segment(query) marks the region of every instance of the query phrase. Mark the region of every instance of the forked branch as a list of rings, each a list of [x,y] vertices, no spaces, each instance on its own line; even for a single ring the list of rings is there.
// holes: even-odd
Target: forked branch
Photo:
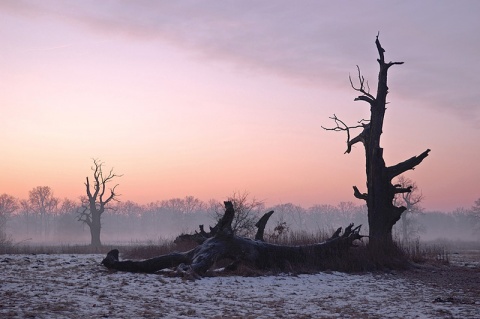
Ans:
[[[347,134],[347,149],[344,154],[351,152],[352,145],[358,142],[364,142],[365,140],[366,131],[369,127],[369,123],[364,123],[368,121],[363,119],[358,121],[358,125],[354,126],[348,126],[334,114],[334,116],[329,118],[335,121],[336,127],[328,128],[321,126],[324,130],[337,131],[345,131]],[[351,140],[350,137],[350,129],[354,129],[356,128],[363,128],[364,130],[358,136]]]
[[[385,63],[384,56],[385,51],[381,45],[379,39],[378,40],[379,34],[379,32],[376,37],[376,41],[375,42],[379,55],[379,59],[377,61],[381,64],[379,65],[384,66],[388,69],[390,66],[395,65],[400,65],[405,63],[403,62],[393,62]]]
[[[361,72],[359,67],[357,64],[358,78],[360,86],[359,87],[355,87],[352,80],[351,75],[349,75],[349,79],[351,86],[354,90],[362,93],[364,95],[361,95],[354,99],[355,101],[360,100],[365,101],[371,104],[372,104],[376,101],[375,100],[374,96],[369,93],[370,89],[368,82],[369,81],[365,82],[365,78],[361,75]]]
[[[91,217],[91,213],[90,215],[88,206],[86,206],[81,209],[83,210],[79,212],[77,218],[77,220],[82,222],[88,225],[89,226],[91,226],[92,222]]]

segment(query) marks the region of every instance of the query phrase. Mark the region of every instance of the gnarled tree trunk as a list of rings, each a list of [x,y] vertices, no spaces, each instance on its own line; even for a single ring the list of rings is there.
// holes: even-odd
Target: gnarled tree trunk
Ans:
[[[430,148],[419,155],[393,166],[387,167],[383,157],[383,150],[380,146],[380,140],[383,129],[383,125],[386,108],[388,91],[387,80],[388,70],[391,66],[403,64],[403,62],[385,62],[384,55],[385,51],[381,45],[377,36],[375,43],[379,56],[377,60],[380,68],[378,76],[378,83],[376,96],[370,94],[368,85],[358,69],[359,87],[355,87],[350,79],[352,88],[362,94],[354,100],[367,102],[370,106],[370,120],[361,120],[358,125],[348,126],[334,115],[332,118],[337,126],[333,128],[323,128],[327,130],[346,131],[347,135],[347,149],[344,153],[350,153],[353,145],[359,142],[363,143],[365,149],[366,163],[367,193],[361,193],[355,185],[353,188],[355,197],[367,201],[370,243],[379,246],[389,247],[392,242],[392,228],[399,219],[406,208],[402,206],[398,207],[394,205],[395,194],[410,192],[412,187],[406,187],[392,184],[392,179],[408,170],[412,169],[419,164],[428,156]],[[362,133],[350,140],[350,129],[362,128]]]
[[[319,268],[328,263],[330,258],[342,258],[343,254],[353,245],[353,241],[363,237],[359,234],[360,226],[353,228],[353,224],[347,227],[341,237],[338,232],[328,240],[322,243],[300,246],[288,246],[271,244],[258,240],[254,240],[237,236],[232,232],[231,223],[235,213],[231,202],[225,202],[225,214],[216,226],[217,230],[214,236],[206,239],[202,244],[187,252],[173,253],[140,261],[119,261],[119,250],[111,250],[101,263],[108,268],[123,271],[152,273],[168,268],[175,267],[178,274],[194,278],[205,275],[217,262],[227,259],[233,261],[231,268],[241,263],[245,263],[253,267],[261,269],[276,269],[283,270],[295,265],[311,265]]]

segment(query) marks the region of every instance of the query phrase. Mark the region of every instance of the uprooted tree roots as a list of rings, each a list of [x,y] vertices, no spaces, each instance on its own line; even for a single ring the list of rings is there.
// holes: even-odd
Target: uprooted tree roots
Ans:
[[[244,264],[254,268],[266,270],[291,270],[298,266],[314,267],[318,269],[327,269],[332,260],[341,260],[348,252],[354,241],[363,238],[360,234],[360,226],[355,227],[351,224],[347,226],[342,235],[340,227],[326,242],[299,246],[290,246],[271,244],[258,239],[254,240],[237,236],[232,231],[231,224],[235,213],[232,202],[226,201],[225,206],[225,214],[214,228],[215,232],[213,236],[205,239],[200,245],[186,252],[176,252],[141,261],[119,260],[119,251],[115,249],[109,252],[102,263],[107,268],[121,271],[151,273],[166,269],[170,269],[180,276],[191,278],[199,278],[204,276],[220,262],[226,260],[232,262],[224,269],[233,270],[240,264]],[[262,234],[266,221],[259,228]]]

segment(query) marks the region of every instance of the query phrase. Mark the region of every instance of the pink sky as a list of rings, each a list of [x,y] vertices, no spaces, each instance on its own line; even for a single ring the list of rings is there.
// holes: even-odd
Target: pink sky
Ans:
[[[387,165],[393,165],[431,148],[430,156],[406,176],[417,182],[425,197],[423,206],[430,210],[449,211],[459,207],[470,207],[480,196],[480,147],[480,64],[477,59],[480,48],[480,2],[409,1],[395,2],[245,1],[220,2],[216,1],[115,2],[0,1],[0,103],[1,107],[0,132],[2,146],[0,191],[24,199],[35,186],[50,186],[58,197],[76,198],[84,193],[83,183],[94,158],[98,158],[124,176],[118,180],[122,200],[133,200],[141,203],[189,195],[203,199],[224,199],[234,191],[246,191],[269,204],[292,202],[307,207],[314,204],[350,201],[361,204],[352,194],[353,184],[365,191],[365,162],[363,149],[359,144],[350,155],[345,155],[345,135],[326,131],[320,127],[332,125],[329,116],[336,115],[350,124],[369,116],[368,104],[353,101],[357,94],[349,87],[348,74],[355,75],[357,63],[372,87],[376,87],[377,67],[374,39],[378,31],[387,59],[406,63],[390,69],[389,102],[382,139]]]

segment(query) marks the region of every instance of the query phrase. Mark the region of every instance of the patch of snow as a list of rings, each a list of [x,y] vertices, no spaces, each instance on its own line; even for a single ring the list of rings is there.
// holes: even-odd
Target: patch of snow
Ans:
[[[257,277],[210,277],[195,281],[188,281],[159,274],[138,274],[109,271],[100,264],[104,255],[0,255],[0,318],[7,318],[300,318],[480,318],[480,308],[478,304],[464,304],[448,302],[434,302],[438,295],[438,289],[419,282],[403,279],[391,274],[348,274],[336,272],[325,272],[309,275],[284,275]],[[455,295],[455,291],[442,288],[442,296]]]

